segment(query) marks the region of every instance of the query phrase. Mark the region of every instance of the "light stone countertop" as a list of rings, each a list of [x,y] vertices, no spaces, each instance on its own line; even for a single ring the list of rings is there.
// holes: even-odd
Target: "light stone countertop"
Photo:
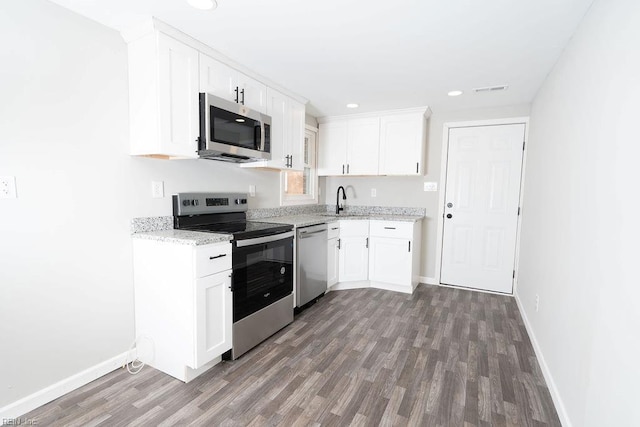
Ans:
[[[166,230],[141,232],[132,234],[132,238],[137,239],[153,240],[163,242],[187,245],[198,246],[229,241],[233,238],[230,234],[202,232],[183,230],[170,229]]]
[[[327,214],[316,214],[314,215],[296,215],[276,217],[261,218],[260,221],[294,225],[296,228],[309,226],[318,224],[329,223],[341,220],[382,220],[391,221],[414,222],[421,221],[425,216],[413,215],[376,214],[369,214],[365,215],[361,214],[355,215],[343,214],[339,215]]]

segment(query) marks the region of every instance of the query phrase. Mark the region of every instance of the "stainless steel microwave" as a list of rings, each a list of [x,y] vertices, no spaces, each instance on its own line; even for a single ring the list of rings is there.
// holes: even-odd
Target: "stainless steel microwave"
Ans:
[[[252,110],[245,106],[207,93],[200,93],[200,121],[199,154],[200,158],[204,158],[239,163],[266,160],[271,160],[271,143],[270,139],[271,119],[268,115]]]

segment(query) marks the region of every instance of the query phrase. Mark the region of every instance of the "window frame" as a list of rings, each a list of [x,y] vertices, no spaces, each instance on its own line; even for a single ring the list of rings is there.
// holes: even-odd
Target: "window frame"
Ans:
[[[287,173],[292,172],[301,172],[299,171],[282,170],[280,173],[280,206],[316,204],[318,203],[318,183],[317,166],[318,144],[318,128],[309,125],[305,125],[305,130],[304,135],[306,140],[307,137],[312,138],[311,158],[312,163],[304,166],[309,167],[310,173],[309,178],[311,181],[310,188],[313,194],[303,195],[286,195],[286,181]]]

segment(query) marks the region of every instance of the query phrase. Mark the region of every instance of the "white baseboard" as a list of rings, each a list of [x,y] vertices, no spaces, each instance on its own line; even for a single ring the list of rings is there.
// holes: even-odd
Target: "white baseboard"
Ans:
[[[431,285],[437,285],[439,284],[436,278],[423,276],[421,276],[419,277],[420,283]]]
[[[522,303],[517,292],[514,296],[525,325],[528,334],[531,341],[538,361],[540,365],[541,369],[560,419],[562,426],[567,427],[573,427],[564,404],[556,385],[537,340]]]
[[[15,419],[35,409],[72,391],[123,366],[125,362],[131,360],[131,353],[128,351],[123,353],[51,385],[4,407],[0,408],[0,419]]]

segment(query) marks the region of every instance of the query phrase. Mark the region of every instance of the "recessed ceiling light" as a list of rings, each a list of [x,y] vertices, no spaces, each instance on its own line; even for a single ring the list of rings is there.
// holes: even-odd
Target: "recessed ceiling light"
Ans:
[[[217,1],[215,0],[187,0],[188,4],[197,9],[202,10],[211,10],[217,8]]]
[[[348,108],[358,108],[359,106],[359,104],[355,103],[350,103],[345,106]]]
[[[461,95],[463,92],[459,90],[456,90],[448,92],[448,96],[453,97],[455,97]]]

